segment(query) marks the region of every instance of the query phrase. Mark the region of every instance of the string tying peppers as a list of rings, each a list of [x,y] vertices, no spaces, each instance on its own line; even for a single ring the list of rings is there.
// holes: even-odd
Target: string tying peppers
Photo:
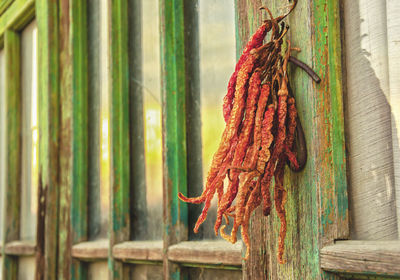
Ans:
[[[291,93],[287,71],[289,61],[304,69],[312,78],[318,82],[318,77],[310,68],[300,61],[290,56],[292,46],[288,40],[286,52],[282,54],[282,43],[288,29],[283,22],[279,24],[296,6],[298,0],[294,0],[288,14],[274,18],[268,8],[263,8],[270,14],[270,19],[265,21],[258,29],[247,44],[237,64],[228,84],[227,94],[224,98],[223,113],[226,124],[218,149],[214,155],[203,192],[199,197],[188,198],[181,193],[177,196],[183,201],[197,204],[204,203],[204,208],[194,228],[194,232],[198,232],[199,227],[205,220],[213,198],[217,192],[218,202],[217,216],[214,229],[217,236],[219,231],[223,238],[233,243],[237,242],[237,233],[240,227],[243,240],[247,248],[245,258],[249,257],[250,244],[249,225],[251,214],[258,206],[262,205],[264,215],[269,216],[271,209],[271,180],[275,178],[273,197],[276,211],[281,223],[279,235],[277,259],[280,263],[284,263],[284,242],[287,228],[285,206],[287,195],[284,185],[284,179],[285,164],[289,163],[292,170],[297,171],[301,170],[305,164],[305,155],[298,158],[293,148],[296,133],[304,147],[304,137],[298,122],[295,100]],[[229,225],[229,217],[233,218],[233,226],[230,234],[225,232],[226,225],[222,225],[223,217]],[[263,44],[263,42],[268,32],[272,32],[269,43]],[[224,188],[224,181],[229,185]]]

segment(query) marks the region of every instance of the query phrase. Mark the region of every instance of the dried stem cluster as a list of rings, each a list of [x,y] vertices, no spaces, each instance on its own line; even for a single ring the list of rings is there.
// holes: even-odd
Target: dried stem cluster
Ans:
[[[249,226],[251,214],[258,206],[262,204],[264,216],[269,216],[271,209],[271,195],[272,191],[276,211],[281,223],[278,246],[278,259],[280,263],[284,263],[283,255],[287,224],[286,223],[285,206],[287,195],[284,185],[284,172],[286,163],[290,162],[292,167],[298,168],[296,156],[292,149],[295,136],[297,114],[294,97],[289,94],[287,69],[291,48],[289,41],[286,52],[282,52],[283,39],[288,29],[283,22],[279,23],[286,15],[274,18],[268,9],[264,8],[269,14],[271,19],[264,22],[258,29],[247,44],[237,64],[229,82],[227,93],[224,99],[223,112],[226,124],[218,150],[214,155],[212,163],[203,192],[199,197],[188,198],[179,192],[179,197],[182,201],[199,204],[204,202],[204,208],[194,228],[194,232],[198,232],[199,226],[205,221],[213,197],[217,193],[218,201],[217,217],[214,230],[218,236],[218,230],[223,238],[233,243],[237,242],[237,233],[240,226],[243,240],[247,247],[246,258],[248,258],[250,249]],[[233,226],[230,235],[225,232],[226,225],[222,225],[223,217],[228,225],[229,218],[233,218]],[[266,34],[271,31],[270,42],[263,44]],[[275,180],[274,189],[270,188],[273,176]],[[290,11],[295,7],[297,1],[294,1]],[[223,186],[226,181],[228,186]]]

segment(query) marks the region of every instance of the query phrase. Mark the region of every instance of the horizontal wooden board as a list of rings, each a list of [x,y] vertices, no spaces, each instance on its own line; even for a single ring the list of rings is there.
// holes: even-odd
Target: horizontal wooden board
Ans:
[[[4,247],[4,251],[6,255],[23,256],[33,256],[35,253],[36,248],[35,243],[36,242],[26,241],[11,241],[13,242],[8,242]]]
[[[349,274],[355,274],[359,273],[377,276],[385,276],[400,277],[400,241],[340,241],[331,246],[327,246],[321,249],[320,254],[321,268],[327,271]]]
[[[242,246],[241,241],[233,245],[224,241],[188,241],[179,243],[168,248],[168,259],[175,262],[194,263],[231,265],[238,266],[242,266]]]
[[[98,241],[94,241],[82,242],[72,246],[72,257],[82,260],[92,260],[107,259],[108,257],[109,240],[99,240]]]
[[[112,252],[114,258],[124,261],[136,260],[149,261],[162,261],[162,257],[163,243],[162,241],[131,241],[120,243],[114,246]]]

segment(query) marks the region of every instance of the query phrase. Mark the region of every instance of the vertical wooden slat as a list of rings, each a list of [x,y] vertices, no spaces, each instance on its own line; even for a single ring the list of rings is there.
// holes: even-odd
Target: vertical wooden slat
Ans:
[[[344,138],[342,91],[341,46],[339,8],[338,1],[317,0],[313,1],[299,1],[295,10],[286,21],[291,25],[288,37],[294,46],[302,48],[302,52],[293,54],[314,67],[322,79],[321,84],[315,86],[304,72],[292,66],[290,68],[290,79],[296,98],[299,117],[303,124],[309,155],[306,167],[301,173],[294,174],[287,168],[285,186],[288,192],[288,198],[286,206],[288,223],[284,257],[288,262],[282,266],[277,262],[276,255],[280,223],[274,209],[270,217],[264,218],[259,208],[252,219],[251,232],[253,248],[250,259],[245,265],[244,278],[249,279],[329,279],[335,277],[323,273],[319,266],[319,249],[322,245],[331,243],[336,239],[345,239],[348,235],[347,187],[346,178],[346,164]],[[257,10],[262,4],[272,8],[275,15],[281,14],[286,9],[280,9],[283,4],[279,1],[236,0],[238,52],[240,52],[249,37],[258,25],[267,15],[261,13]]]
[[[71,215],[71,229],[72,245],[87,240],[88,236],[88,168],[89,163],[88,154],[88,68],[87,15],[87,1],[70,0],[72,59],[72,98],[73,106],[72,113],[73,123],[72,130],[73,134],[72,139],[72,157],[73,155],[72,170]],[[77,260],[73,260],[71,270],[71,275],[72,279],[86,279],[87,272],[85,265]]]
[[[42,215],[45,213],[44,228],[44,238],[38,237],[39,245],[44,246],[44,263],[38,255],[36,271],[37,279],[52,279],[56,278],[57,270],[58,218],[59,192],[59,126],[60,124],[59,111],[60,98],[59,100],[58,37],[58,4],[53,1],[43,0],[38,0],[36,3],[38,31],[38,92],[39,100],[38,104],[39,120],[39,189],[39,193],[44,197],[40,197],[40,209],[45,212],[37,214]]]
[[[7,132],[7,153],[6,158],[7,170],[7,174],[5,194],[5,213],[8,213],[4,217],[4,244],[19,239],[20,221],[20,196],[21,180],[20,176],[21,172],[21,118],[22,114],[21,109],[21,91],[20,68],[20,38],[19,34],[11,30],[6,30],[4,37],[6,68],[6,110],[7,114],[6,118]],[[16,279],[17,275],[18,258],[5,255],[3,249],[3,280]]]
[[[111,221],[112,225],[110,243],[110,247],[119,242],[125,241],[129,239],[129,216],[130,212],[129,207],[130,170],[129,123],[129,77],[130,73],[129,68],[128,45],[128,5],[127,1],[119,0],[115,0],[111,2],[111,52],[110,56],[111,78],[111,123],[111,165],[112,175],[111,192]],[[112,279],[124,279],[125,273],[122,262],[116,261],[110,257],[109,261],[109,265],[112,269],[111,273]]]
[[[187,239],[188,227],[187,205],[177,199],[178,192],[187,193],[186,162],[186,114],[185,101],[186,93],[185,52],[184,47],[185,43],[184,28],[184,0],[166,0],[160,2],[161,55],[163,128],[163,161],[164,177],[163,181],[164,209],[164,252],[171,245]],[[164,275],[165,279],[181,279],[181,274],[179,267],[169,262],[166,255],[164,255]]]
[[[70,40],[71,25],[70,18],[70,0],[61,0],[59,3],[58,18],[59,16],[59,60],[60,66],[59,70],[60,88],[59,94],[62,101],[60,105],[60,169],[59,173],[60,179],[59,234],[58,257],[58,268],[57,279],[64,280],[71,279],[71,250],[72,240],[70,228],[71,222],[71,210],[72,162],[73,157],[72,146],[73,129],[72,126],[72,95],[72,58]]]

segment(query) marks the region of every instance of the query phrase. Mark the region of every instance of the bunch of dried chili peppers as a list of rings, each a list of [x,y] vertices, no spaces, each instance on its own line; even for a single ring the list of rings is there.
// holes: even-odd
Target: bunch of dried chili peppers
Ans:
[[[223,112],[226,125],[219,147],[213,158],[203,193],[198,197],[188,198],[179,192],[179,198],[183,201],[196,204],[205,203],[204,208],[194,228],[194,232],[198,231],[199,227],[205,220],[213,197],[217,192],[218,200],[217,217],[214,230],[217,235],[219,230],[223,238],[233,243],[237,242],[237,233],[240,226],[243,240],[247,247],[246,260],[249,255],[250,240],[249,235],[249,223],[252,212],[262,203],[264,216],[270,215],[271,205],[271,181],[274,176],[275,182],[273,193],[276,211],[281,223],[278,246],[278,259],[280,263],[284,263],[283,256],[286,227],[285,206],[287,194],[283,184],[285,165],[288,160],[293,170],[300,169],[296,157],[292,149],[295,136],[297,121],[297,113],[294,97],[289,94],[287,68],[290,57],[291,46],[289,41],[286,52],[282,54],[282,45],[288,29],[283,22],[279,24],[288,14],[274,18],[268,9],[264,8],[269,14],[271,19],[265,21],[258,29],[247,44],[238,62],[228,84],[228,90],[224,99]],[[233,227],[230,234],[225,233],[225,225],[221,225],[224,218],[229,225],[229,217],[233,218]],[[269,42],[262,44],[266,36],[271,30],[271,36]],[[298,1],[294,1],[289,13],[293,10]],[[228,185],[224,187],[224,180]]]

